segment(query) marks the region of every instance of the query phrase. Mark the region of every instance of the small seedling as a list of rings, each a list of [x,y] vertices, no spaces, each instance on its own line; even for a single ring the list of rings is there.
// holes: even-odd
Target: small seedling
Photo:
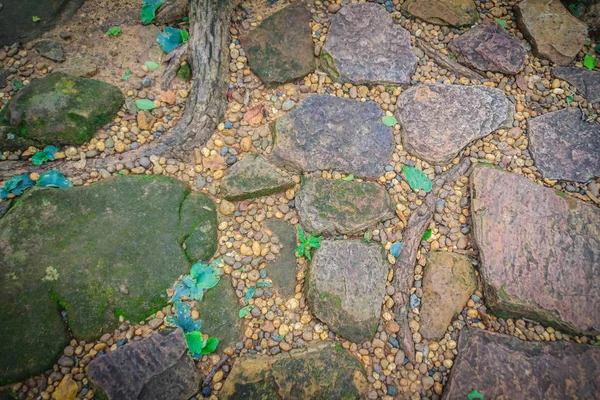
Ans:
[[[456,60],[456,55],[453,53],[451,51],[448,55],[448,57],[452,60]]]
[[[180,283],[178,283],[174,286],[175,292],[170,301],[174,302],[183,297],[192,300],[202,300],[204,294],[207,290],[216,286],[220,279],[219,272],[219,265],[222,259],[218,259],[209,264],[201,263],[195,263],[192,267],[189,275],[184,275]]]
[[[32,16],[32,21],[35,23],[39,22],[41,19],[40,17],[36,16]]]
[[[110,36],[115,36],[115,37],[119,35],[121,31],[121,28],[119,27],[112,27],[105,33]]]
[[[300,240],[300,245],[295,249],[295,253],[298,258],[305,256],[309,260],[311,260],[311,249],[314,248],[316,249],[321,247],[319,243],[323,238],[311,234],[307,237],[302,229],[298,226],[298,232]]]
[[[165,323],[181,328],[185,335],[185,339],[192,357],[197,359],[201,359],[203,355],[214,353],[219,342],[217,338],[211,337],[206,340],[203,339],[203,335],[200,331],[202,324],[200,320],[196,321],[191,317],[190,306],[180,301],[175,301],[174,308],[175,316],[168,316]]]
[[[131,70],[128,69],[125,73],[123,77],[123,78],[120,79],[123,81],[128,81],[128,80],[131,75]]]

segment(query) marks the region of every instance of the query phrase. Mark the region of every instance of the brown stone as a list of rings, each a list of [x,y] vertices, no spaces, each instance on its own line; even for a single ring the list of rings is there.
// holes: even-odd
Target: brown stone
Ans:
[[[137,116],[137,124],[140,129],[149,131],[150,130],[151,130],[154,125],[156,121],[156,117],[155,119],[150,112],[146,110],[139,110]]]
[[[402,7],[403,12],[422,19],[432,24],[458,26],[468,26],[472,25],[479,20],[479,13],[476,5],[473,0],[412,0],[410,1],[405,1]]]
[[[513,35],[494,21],[488,21],[477,26],[454,39],[449,44],[449,48],[455,53],[459,62],[473,68],[483,71],[501,72],[507,74],[516,74],[523,69],[525,61],[525,52],[521,46],[520,41]]]
[[[77,396],[78,391],[79,391],[77,383],[73,380],[71,375],[66,375],[61,381],[56,389],[52,394],[53,400],[74,400]]]
[[[477,280],[471,259],[466,256],[447,252],[429,252],[423,279],[423,294],[422,298],[420,332],[423,338],[433,340],[440,340],[444,335],[455,314],[460,313],[473,292],[477,286]]]
[[[582,93],[584,97],[592,103],[600,102],[600,72],[590,70],[586,68],[568,67],[558,67],[553,70],[556,77],[565,80],[574,86]]]
[[[487,305],[496,315],[528,318],[566,330],[598,334],[600,328],[600,209],[573,198],[561,196],[552,189],[538,185],[521,176],[492,168],[479,166],[475,168],[471,176],[472,209],[474,238],[481,255],[480,273]]]
[[[563,5],[560,0],[524,0],[515,6],[515,13],[519,29],[532,44],[534,53],[540,57],[546,58],[559,65],[569,65],[583,46],[587,36],[587,27],[570,13]]]
[[[465,399],[475,389],[487,399],[590,399],[597,398],[600,385],[600,378],[597,372],[600,368],[600,348],[592,346],[561,341],[553,342],[537,342],[523,341],[515,337],[471,328],[461,330],[458,346],[458,355],[453,366],[449,381],[444,390],[442,400]]]
[[[161,94],[161,101],[165,102],[168,104],[175,104],[176,102],[176,96],[174,92],[170,90]]]

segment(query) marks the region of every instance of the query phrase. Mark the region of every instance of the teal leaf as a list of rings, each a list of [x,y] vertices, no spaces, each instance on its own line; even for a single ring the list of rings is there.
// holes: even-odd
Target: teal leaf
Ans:
[[[170,301],[173,302],[180,300],[182,297],[187,298],[189,299],[191,295],[189,287],[185,285],[182,280],[182,282],[178,283],[174,285],[174,294]]]
[[[273,287],[273,283],[269,281],[263,281],[261,282],[257,282],[256,286],[259,287]]]
[[[383,124],[389,127],[391,127],[398,123],[395,117],[391,116],[384,116],[382,119]]]
[[[252,298],[254,295],[256,291],[256,288],[254,287],[249,287],[247,291],[245,297],[245,303],[248,303]]]
[[[214,287],[219,282],[220,278],[218,266],[222,260],[218,259],[211,264],[197,263],[192,266],[190,274],[192,278],[196,281],[196,285],[202,288],[209,289]]]
[[[46,153],[42,151],[38,151],[32,156],[31,160],[34,165],[41,165],[49,160],[49,159]]]
[[[591,70],[592,70],[595,68],[596,64],[596,58],[595,58],[588,53],[587,52],[584,58],[583,65],[587,68]]]
[[[468,399],[469,400],[473,400],[477,399],[480,400],[484,400],[484,395],[477,391],[478,390],[473,390],[467,395]]]
[[[507,24],[504,20],[500,19],[496,19],[496,21],[502,28],[506,28],[507,26]]]
[[[219,339],[212,337],[210,337],[206,342],[206,343],[203,349],[202,348],[202,353],[203,355],[207,355],[213,353],[216,349],[219,343]]]
[[[249,314],[253,307],[254,306],[249,305],[244,307],[239,311],[239,318],[243,318],[247,315]]]
[[[166,321],[170,324],[176,326],[180,328],[186,333],[200,330],[202,325],[202,321],[195,321],[191,316],[191,307],[187,304],[177,300],[174,304],[174,309],[175,315],[167,317]]]
[[[144,25],[151,23],[155,17],[156,10],[163,4],[164,4],[164,0],[142,0],[141,19]]]
[[[159,66],[156,62],[152,61],[146,61],[144,65],[149,68],[149,69],[154,70],[159,68]]]
[[[0,199],[6,199],[8,197],[9,193],[10,192],[8,192],[2,188],[0,188]]]
[[[390,254],[395,257],[397,258],[402,250],[403,244],[402,242],[397,241],[393,243],[390,250]]]
[[[191,355],[195,358],[199,359],[202,358],[203,352],[202,352],[206,345],[207,345],[207,341],[202,339],[202,333],[198,331],[192,331],[194,332],[189,332],[185,334],[185,340]]]
[[[175,28],[167,26],[165,27],[163,32],[159,32],[157,37],[157,41],[163,51],[167,54],[174,50],[183,43],[183,41],[180,29]]]
[[[155,105],[151,100],[146,99],[139,99],[135,101],[136,107],[140,110],[151,110],[157,107]]]
[[[340,178],[344,181],[353,181],[354,179],[354,175],[352,174],[349,175],[343,178]]]
[[[406,180],[410,187],[414,190],[423,190],[427,193],[432,190],[432,183],[430,179],[419,169],[413,167],[401,166]]]
[[[49,161],[50,160],[54,160],[55,158],[55,153],[59,151],[60,150],[56,147],[51,145],[44,147],[43,151],[47,156]]]
[[[41,174],[37,182],[37,186],[46,187],[65,188],[69,188],[73,187],[72,182],[61,173],[57,170],[52,170]]]
[[[6,182],[3,189],[8,193],[12,193],[17,196],[21,194],[26,189],[35,185],[35,182],[30,178],[28,174],[24,174],[22,175],[14,176]]]

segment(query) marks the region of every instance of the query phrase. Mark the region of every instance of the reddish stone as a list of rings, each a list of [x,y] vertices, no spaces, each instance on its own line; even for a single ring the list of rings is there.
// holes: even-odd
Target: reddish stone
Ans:
[[[458,345],[458,355],[442,397],[443,400],[464,399],[475,389],[487,399],[527,399],[534,400],[557,399],[591,399],[598,398],[598,389],[600,385],[600,348],[592,346],[567,342],[531,342],[523,341],[515,337],[471,328],[462,329]]]
[[[600,209],[573,198],[560,196],[552,189],[538,185],[521,176],[492,168],[479,166],[475,168],[471,177],[473,228],[474,239],[480,251],[481,259],[480,271],[487,304],[493,312],[500,316],[507,315],[531,319],[570,331],[596,334],[600,333]]]

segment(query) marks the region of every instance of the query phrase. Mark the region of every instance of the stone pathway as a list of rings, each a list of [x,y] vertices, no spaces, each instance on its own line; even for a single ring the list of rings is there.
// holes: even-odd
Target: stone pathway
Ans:
[[[469,0],[412,0],[396,6],[393,2],[256,2],[239,4],[232,18],[226,112],[210,139],[181,159],[155,155],[133,159],[128,152],[164,138],[184,112],[190,86],[183,70],[166,91],[160,77],[167,64],[155,38],[165,24],[187,28],[183,10],[172,24],[163,17],[146,26],[139,25],[139,3],[121,2],[102,9],[88,1],[71,23],[35,41],[0,47],[0,174],[5,161],[25,161],[47,151],[76,165],[69,176],[76,188],[31,188],[20,194],[19,185],[44,179],[36,172],[2,186],[0,212],[0,346],[0,397],[55,399],[244,399],[275,398],[438,399],[516,396],[532,398],[591,397],[599,384],[593,369],[600,361],[600,280],[599,105],[594,91],[600,73],[587,69],[597,50],[584,25],[558,1],[476,2]],[[85,161],[122,153],[127,161],[94,169]],[[105,33],[110,26],[122,29],[116,36]],[[61,166],[49,160],[42,168]]]

